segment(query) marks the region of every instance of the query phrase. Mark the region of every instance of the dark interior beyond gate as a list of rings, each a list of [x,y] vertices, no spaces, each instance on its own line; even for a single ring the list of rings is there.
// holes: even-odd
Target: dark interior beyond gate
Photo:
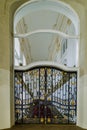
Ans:
[[[20,70],[22,71],[15,70],[15,122],[18,123],[36,123],[55,124],[76,124],[76,116],[77,96],[77,72],[71,71],[67,72],[63,70],[54,67],[50,67],[46,66],[47,67],[38,67],[34,68],[24,71]]]

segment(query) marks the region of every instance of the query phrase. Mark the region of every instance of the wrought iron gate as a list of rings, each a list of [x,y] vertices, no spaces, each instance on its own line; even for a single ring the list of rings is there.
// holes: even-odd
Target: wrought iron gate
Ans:
[[[38,67],[30,70],[22,71],[15,70],[15,122],[18,123],[48,123],[61,124],[75,124],[76,122],[76,116],[77,96],[77,72],[68,72],[52,67]]]

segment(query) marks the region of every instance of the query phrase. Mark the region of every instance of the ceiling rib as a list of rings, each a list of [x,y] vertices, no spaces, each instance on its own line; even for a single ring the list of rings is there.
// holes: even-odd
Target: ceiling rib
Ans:
[[[14,34],[14,37],[17,38],[25,38],[30,36],[31,35],[39,33],[50,33],[59,35],[67,39],[79,39],[79,36],[75,35],[76,36],[66,34],[66,33],[56,30],[50,29],[37,29],[37,30],[26,33],[22,34]]]

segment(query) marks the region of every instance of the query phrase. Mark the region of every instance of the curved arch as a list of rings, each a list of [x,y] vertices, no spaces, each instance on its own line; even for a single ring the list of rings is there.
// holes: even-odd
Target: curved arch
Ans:
[[[41,29],[43,28],[35,30],[31,32],[31,31],[27,33],[23,34],[14,34],[14,37],[19,38],[17,37],[22,38],[23,38],[33,34],[40,33],[40,32],[43,33],[53,33],[61,36],[67,39],[71,38],[72,39],[76,39],[78,40],[76,46],[77,53],[76,56],[76,66],[79,66],[79,57],[78,59],[79,51],[79,42],[80,26],[80,22],[79,17],[77,13],[75,11],[70,5],[65,3],[66,2],[62,2],[58,0],[28,0],[30,1],[26,2],[23,4],[15,11],[14,16],[14,29],[16,25],[19,20],[24,16],[25,16],[26,12],[28,13],[28,12],[32,13],[30,12],[34,12],[36,11],[45,9],[46,10],[50,10],[56,12],[58,12],[64,15],[70,19],[74,25],[75,29],[75,33],[74,37],[73,35],[67,35],[66,33],[62,32],[58,31],[60,30]]]
[[[78,32],[79,24],[79,18],[77,14],[72,7],[67,4],[66,4],[63,2],[61,2],[57,0],[31,0],[33,1],[29,1],[20,6],[16,11],[14,15],[14,29],[17,23],[26,13],[27,12],[33,12],[44,9],[46,10],[50,10],[52,11],[61,13],[70,19],[73,23],[75,27],[76,31],[76,35],[79,35],[79,30]],[[21,10],[22,8],[22,12]]]
[[[23,34],[14,34],[14,37],[17,38],[25,38],[31,35],[39,33],[50,33],[59,35],[67,39],[68,38],[74,39],[78,39],[80,37],[78,36],[69,35],[60,31],[49,29],[39,29],[34,31],[33,31]]]

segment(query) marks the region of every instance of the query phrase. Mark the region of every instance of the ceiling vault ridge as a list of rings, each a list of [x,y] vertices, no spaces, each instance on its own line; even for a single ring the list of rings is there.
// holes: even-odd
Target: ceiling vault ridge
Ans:
[[[31,35],[39,33],[50,33],[59,35],[65,38],[75,39],[79,39],[79,35],[70,35],[61,31],[52,29],[36,29],[38,30],[31,31],[27,33],[21,34],[14,33],[14,37],[17,38],[25,38],[30,36]]]

